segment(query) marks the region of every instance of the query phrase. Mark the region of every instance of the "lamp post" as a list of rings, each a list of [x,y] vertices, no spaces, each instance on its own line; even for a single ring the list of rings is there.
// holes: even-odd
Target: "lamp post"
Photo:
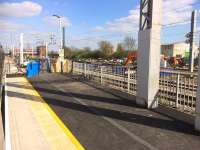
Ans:
[[[61,22],[62,17],[58,15],[55,15],[54,13],[53,17],[55,17],[59,19],[59,23],[60,35],[60,39],[61,37],[60,42],[60,50],[64,49],[63,48],[63,44],[62,46],[63,43],[62,40],[62,20]]]
[[[24,35],[22,32],[20,35],[20,64],[21,66],[24,62],[24,49],[23,51],[24,47]]]
[[[64,52],[63,47],[63,43],[62,39],[63,41],[62,36],[62,21],[61,23],[62,19],[61,21],[62,17],[58,15],[56,15],[54,14],[53,16],[59,19],[59,23],[60,33],[60,39],[61,37],[60,42],[60,54],[61,68],[61,73],[63,73],[63,67],[64,55],[62,53],[62,49]]]

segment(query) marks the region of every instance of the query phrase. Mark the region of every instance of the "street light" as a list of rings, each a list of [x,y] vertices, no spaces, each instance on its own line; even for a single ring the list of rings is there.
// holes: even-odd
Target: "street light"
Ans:
[[[60,33],[61,40],[60,41],[60,52],[63,48],[63,44],[62,46],[63,43],[62,38],[62,22],[61,21],[62,17],[58,15],[55,14],[51,16],[55,17],[59,19],[59,23]]]
[[[53,17],[55,17],[59,19],[60,33],[61,40],[60,41],[60,53],[62,53],[63,46],[63,42],[62,39],[63,41],[62,36],[62,22],[61,21],[62,17],[58,15],[54,14]],[[61,63],[61,73],[63,73],[63,64],[64,56],[62,56],[60,57]]]

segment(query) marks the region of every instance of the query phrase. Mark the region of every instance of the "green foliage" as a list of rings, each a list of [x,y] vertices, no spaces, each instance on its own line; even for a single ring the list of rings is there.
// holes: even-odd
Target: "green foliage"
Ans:
[[[51,50],[48,54],[49,57],[52,58],[57,58],[59,56],[58,52],[52,51]]]
[[[77,60],[80,59],[90,59],[88,58],[94,59],[103,58],[103,55],[101,51],[97,50],[92,51],[90,50],[74,50],[76,51],[72,51],[71,59]]]
[[[72,54],[72,51],[70,47],[64,47],[64,58],[66,58],[70,59]]]
[[[99,43],[99,48],[95,50],[93,50],[89,47],[87,47],[80,49],[72,47],[65,47],[64,50],[65,54],[65,58],[76,60],[85,59],[100,59],[98,58],[107,59],[112,58],[119,59],[126,58],[129,52],[130,52],[129,50],[125,50],[124,43],[119,43],[115,52],[114,51],[113,45],[108,41],[102,41],[100,42]]]
[[[122,52],[126,50],[125,49],[122,43],[118,43],[116,51],[118,52]]]
[[[96,51],[92,51],[90,55],[90,58],[96,59],[100,58],[104,58],[104,54],[100,51],[98,50],[94,50]]]
[[[130,51],[116,51],[112,56],[112,58],[121,59],[122,58],[126,58],[129,52]]]

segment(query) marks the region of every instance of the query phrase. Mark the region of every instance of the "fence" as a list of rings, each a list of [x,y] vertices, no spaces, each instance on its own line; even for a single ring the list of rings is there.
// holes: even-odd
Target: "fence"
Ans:
[[[4,85],[3,81],[4,75],[4,56],[5,58],[3,50],[0,46],[0,102],[2,102],[2,98],[3,86]]]
[[[136,70],[132,67],[114,66],[104,66],[97,64],[88,64],[73,62],[73,73],[80,74],[84,75],[87,79],[91,80],[100,84],[114,88],[131,94],[136,95]]]
[[[0,86],[2,83],[3,72],[4,62],[4,53],[2,48],[0,46]]]
[[[4,118],[5,111],[4,104],[5,98],[4,100],[5,94],[4,96],[5,92],[5,85],[4,87],[5,78],[4,63],[4,56],[5,58],[4,53],[2,48],[0,45],[0,108],[1,112],[0,117],[0,130],[1,130],[0,132],[4,134],[0,135],[1,136],[0,139],[1,140],[0,143],[3,143],[3,138],[5,136],[4,133],[2,126],[2,124],[4,128],[5,126],[4,122],[5,120],[5,116]]]
[[[5,78],[4,61],[4,57],[5,58],[3,50],[0,45],[0,106],[1,110],[0,119],[2,116],[3,121],[4,119],[4,114],[3,116],[4,112],[4,83],[5,81],[4,82]],[[0,123],[2,123],[1,120]]]
[[[158,99],[160,104],[177,109],[184,112],[191,113],[195,112],[196,103],[197,81],[197,73],[190,73],[186,72],[161,70],[160,74],[159,89]],[[136,71],[133,67],[115,66],[104,66],[97,64],[92,64],[73,62],[73,73],[82,75],[86,78],[93,81],[106,86],[114,88],[133,95],[136,95],[137,89],[136,85],[137,85]]]
[[[196,73],[192,73],[175,71],[171,71],[161,70],[160,77],[160,81],[159,100],[160,104],[175,108],[181,111],[192,113],[196,112],[195,111],[196,104],[197,84],[198,76]]]

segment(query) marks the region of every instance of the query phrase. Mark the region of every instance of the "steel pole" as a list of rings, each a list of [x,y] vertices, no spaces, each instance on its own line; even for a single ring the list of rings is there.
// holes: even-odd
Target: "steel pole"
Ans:
[[[20,65],[22,65],[24,61],[24,57],[23,54],[24,56],[23,51],[24,47],[23,46],[23,36],[24,36],[22,32],[20,35]]]
[[[49,43],[45,42],[46,52],[46,58],[48,58],[48,44]]]
[[[189,68],[190,72],[193,72],[194,70],[194,56],[195,44],[194,40],[195,42],[194,38],[195,40],[195,35],[197,24],[197,12],[195,9],[192,13],[191,20],[191,31],[190,35],[191,33],[190,42],[190,57]]]
[[[62,21],[60,16],[59,20],[59,24],[60,32],[60,52],[63,48],[63,44],[62,37]]]

